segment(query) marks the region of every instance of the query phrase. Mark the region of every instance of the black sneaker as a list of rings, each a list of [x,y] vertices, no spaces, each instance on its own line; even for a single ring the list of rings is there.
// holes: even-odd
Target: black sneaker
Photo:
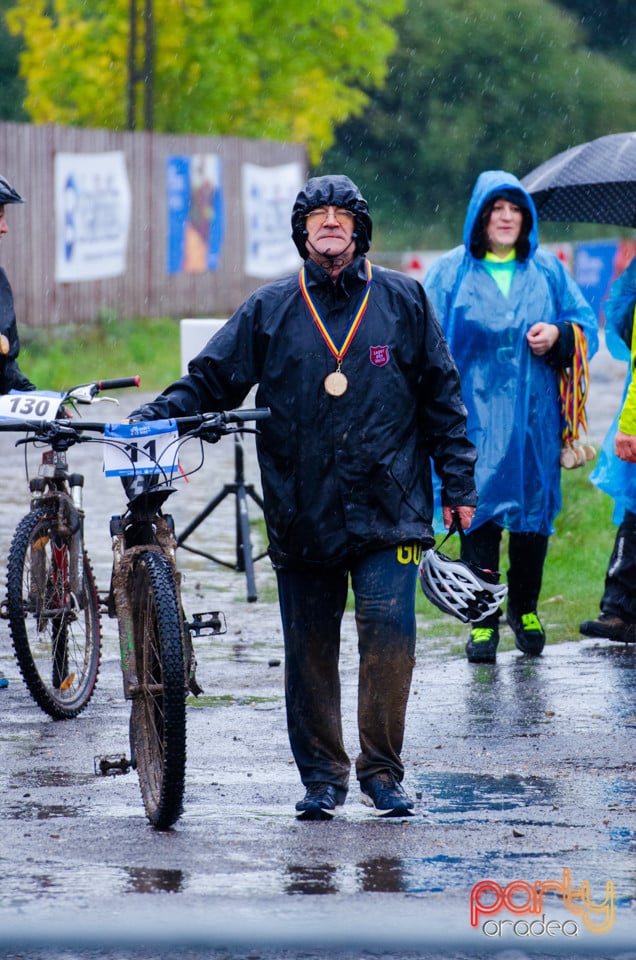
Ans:
[[[601,613],[597,619],[585,621],[580,624],[579,630],[581,634],[588,637],[603,638],[630,643],[636,642],[636,624],[627,622],[618,616],[613,614]]]
[[[362,793],[362,802],[374,808],[373,812],[375,816],[392,817],[412,816],[414,811],[414,803],[406,794],[400,783],[396,779],[391,772],[381,772],[360,782],[360,786]]]
[[[346,795],[346,791],[339,789],[332,784],[321,782],[307,784],[305,797],[294,806],[298,812],[297,819],[306,821],[331,820],[344,802]]]
[[[496,663],[496,653],[499,641],[499,634],[498,627],[494,627],[473,627],[468,641],[465,648],[466,655],[469,662],[476,663]]]
[[[542,653],[545,643],[545,632],[535,610],[518,616],[508,609],[507,614],[507,621],[515,635],[515,645],[521,652],[531,656],[538,656]]]

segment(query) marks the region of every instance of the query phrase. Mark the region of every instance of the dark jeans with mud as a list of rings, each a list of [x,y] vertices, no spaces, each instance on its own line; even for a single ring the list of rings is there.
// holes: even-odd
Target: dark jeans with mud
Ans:
[[[602,613],[617,616],[629,623],[636,623],[636,514],[626,511],[617,533],[606,575],[604,592],[600,605]]]
[[[347,600],[349,581],[354,595],[359,657],[358,694],[358,721],[360,752],[355,765],[359,781],[381,771],[392,771],[399,782],[405,773],[401,758],[407,704],[415,658],[415,588],[421,550],[418,546],[404,545],[367,555],[351,562],[348,567],[328,568],[312,572],[277,569],[278,587],[285,646],[285,676],[288,731],[293,754],[303,783],[327,782],[346,792],[351,764],[343,743],[339,665],[341,625]]]
[[[536,611],[542,582],[543,570],[548,547],[548,536],[536,533],[510,533],[508,551],[509,566],[507,574],[508,584],[507,606],[518,616]],[[503,529],[490,520],[473,531],[466,531],[462,539],[461,558],[488,570],[495,571],[500,568],[500,549]],[[478,624],[483,627],[496,626],[500,615],[499,611]]]

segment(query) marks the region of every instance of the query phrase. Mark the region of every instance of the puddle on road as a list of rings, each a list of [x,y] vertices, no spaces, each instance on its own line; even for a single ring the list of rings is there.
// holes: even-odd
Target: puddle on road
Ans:
[[[128,887],[127,892],[141,894],[172,893],[179,893],[183,891],[185,879],[183,871],[176,869],[137,867],[129,867],[123,873],[128,875]]]
[[[487,810],[495,812],[508,811],[523,807],[554,802],[555,786],[550,780],[535,777],[525,778],[515,775],[497,776],[447,772],[422,774],[414,778],[418,792],[422,793],[425,805],[431,814],[466,814],[465,820],[474,820],[474,810]]]
[[[3,810],[3,818],[7,820],[24,821],[36,821],[52,819],[75,819],[81,815],[83,807],[63,804],[41,804],[30,801],[27,805],[23,799],[7,805]]]
[[[33,770],[26,773],[21,776],[21,783],[26,786],[35,787],[73,787],[86,785],[94,780],[94,774],[80,774],[60,769],[44,769],[42,770]]]
[[[197,697],[189,696],[186,702],[188,707],[201,708],[211,708],[232,706],[236,705],[243,706],[247,705],[253,706],[257,709],[264,709],[273,705],[280,705],[283,701],[282,696],[259,696],[253,695],[235,696],[230,694],[213,696],[203,694]]]
[[[12,786],[6,789],[4,796],[3,816],[6,820],[23,821],[43,820],[61,818],[77,818],[85,808],[82,803],[42,803],[30,792],[41,789],[58,788],[63,787],[72,790],[77,787],[84,786],[94,780],[94,776],[86,774],[78,774],[58,769],[48,769],[46,770],[31,770],[20,775]]]
[[[230,620],[227,633],[211,637],[207,636],[195,639],[195,651],[199,660],[204,663],[219,661],[240,663],[244,665],[266,665],[273,654],[282,657],[282,639],[280,633],[280,629],[270,625],[267,620],[273,616],[269,610],[264,610],[261,619],[266,625],[261,635],[265,634],[269,639],[254,640],[251,636],[248,640],[243,637],[241,632],[233,631],[231,620],[231,611],[224,615]],[[241,616],[245,618],[245,612],[241,610]],[[259,611],[254,611],[257,616]]]
[[[96,888],[104,899],[128,894],[153,895],[164,893],[185,895],[191,898],[216,896],[221,889],[225,897],[310,896],[350,896],[363,893],[425,895],[469,891],[474,884],[485,879],[493,879],[504,885],[514,880],[522,880],[531,884],[539,880],[562,880],[564,866],[571,870],[572,882],[577,883],[588,877],[584,866],[578,866],[569,860],[542,853],[532,856],[493,851],[486,857],[435,855],[420,857],[374,857],[354,863],[283,864],[260,869],[248,866],[211,874],[152,867],[126,867],[77,865],[74,872],[73,899],[75,907],[81,907],[84,900],[90,901]],[[3,901],[6,906],[17,906],[22,900],[55,901],[69,893],[65,877],[32,864],[33,869],[18,876],[7,876],[3,882]],[[601,869],[591,879],[592,896],[602,893],[606,880],[619,878]],[[617,884],[616,908],[633,905],[633,896],[619,894]],[[552,895],[553,906],[560,900],[559,894]],[[629,886],[622,889],[633,890],[633,876]]]
[[[104,898],[132,893],[137,894],[182,893],[187,886],[185,873],[177,869],[138,867],[93,867],[79,864],[75,869],[73,883],[74,907],[81,907],[83,899],[92,901],[96,888]],[[16,906],[24,899],[30,901],[35,899],[40,902],[46,899],[56,900],[68,894],[68,880],[63,873],[50,873],[46,869],[33,864],[33,870],[18,877],[6,877],[3,883],[3,901],[5,905]]]

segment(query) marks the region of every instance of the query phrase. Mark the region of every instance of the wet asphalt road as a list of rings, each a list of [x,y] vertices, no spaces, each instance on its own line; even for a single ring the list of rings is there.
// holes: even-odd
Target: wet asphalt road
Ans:
[[[127,752],[128,709],[123,699],[114,623],[103,619],[104,660],[93,701],[77,721],[50,721],[31,701],[14,664],[6,623],[0,620],[0,668],[11,680],[0,694],[0,956],[172,956],[190,947],[193,957],[362,957],[369,950],[391,957],[456,957],[504,955],[636,957],[636,649],[599,640],[549,645],[543,657],[531,662],[515,652],[501,653],[496,667],[475,667],[448,652],[445,644],[427,645],[425,619],[420,620],[417,662],[407,721],[405,786],[418,799],[414,818],[386,822],[371,817],[353,788],[341,815],[333,823],[297,823],[292,806],[302,793],[286,739],[283,693],[282,645],[272,574],[265,559],[256,564],[259,600],[246,604],[244,575],[181,551],[185,600],[188,610],[223,609],[228,633],[197,645],[202,698],[188,707],[188,762],[185,813],[169,833],[154,833],[144,818],[135,775],[101,777],[94,773],[94,757]],[[559,934],[482,925],[517,916],[503,910],[471,928],[469,910],[473,885],[488,878],[505,887],[551,880],[560,885],[535,917],[561,925]],[[118,482],[102,479],[99,448],[72,451],[74,467],[86,470],[87,540],[99,587],[106,589],[110,564],[107,519],[123,505]],[[206,468],[170,501],[179,531],[233,474],[231,442],[207,448]],[[3,438],[0,474],[5,481],[0,541],[5,556],[12,529],[28,503],[17,454]],[[591,899],[601,903],[611,880],[615,917],[605,934],[591,934],[563,890],[568,870],[575,890],[588,881]],[[355,756],[356,645],[351,617],[345,620],[342,657],[344,732],[351,756]],[[214,539],[216,552],[234,561],[232,498],[192,538]],[[598,395],[596,432],[601,435],[614,410],[607,384]],[[449,637],[463,635],[461,625],[449,620]],[[256,478],[250,452],[246,470],[248,481]]]

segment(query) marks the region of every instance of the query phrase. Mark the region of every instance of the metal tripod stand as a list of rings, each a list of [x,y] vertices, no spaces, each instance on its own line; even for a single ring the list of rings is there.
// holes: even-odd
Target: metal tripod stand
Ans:
[[[257,599],[254,571],[254,563],[267,554],[264,552],[254,557],[252,551],[249,526],[248,496],[263,510],[263,503],[262,499],[251,484],[246,484],[244,474],[244,451],[238,433],[235,437],[234,456],[235,474],[233,483],[225,484],[220,491],[192,521],[177,538],[177,546],[237,571],[245,573],[247,584],[247,601],[252,602]],[[234,495],[236,499],[236,562],[232,563],[199,549],[186,545],[185,541],[218,506],[228,495]]]

